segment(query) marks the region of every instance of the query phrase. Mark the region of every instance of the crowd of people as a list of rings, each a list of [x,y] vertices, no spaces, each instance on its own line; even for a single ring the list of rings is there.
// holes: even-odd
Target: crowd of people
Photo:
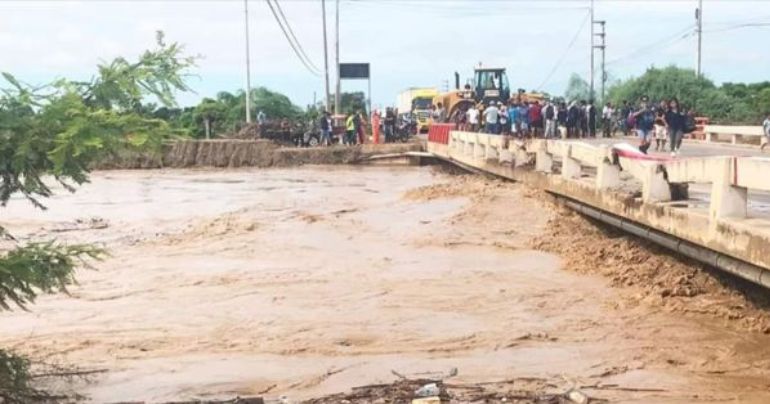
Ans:
[[[624,100],[618,108],[608,101],[599,112],[592,101],[579,100],[570,102],[545,100],[523,101],[512,100],[508,103],[499,102],[491,102],[468,109],[464,115],[456,117],[458,126],[463,130],[523,138],[539,137],[544,138],[578,138],[613,137],[619,132],[628,137],[633,132],[640,138],[640,150],[647,153],[655,140],[655,151],[665,151],[667,143],[673,156],[679,152],[684,134],[692,132],[695,128],[695,114],[693,110],[686,111],[682,109],[677,99],[663,100],[657,105],[650,103],[648,97],[641,97],[636,106]],[[442,106],[438,104],[434,120],[446,119]]]
[[[391,107],[386,107],[384,113],[376,109],[371,115],[370,120],[367,120],[366,113],[359,109],[345,116],[342,120],[345,130],[338,142],[345,145],[357,145],[367,143],[368,134],[370,129],[372,143],[383,143],[392,142],[397,136],[398,110]],[[325,146],[330,146],[334,141],[333,137],[334,129],[334,118],[327,110],[320,115],[318,122],[318,126],[320,130],[320,145]]]

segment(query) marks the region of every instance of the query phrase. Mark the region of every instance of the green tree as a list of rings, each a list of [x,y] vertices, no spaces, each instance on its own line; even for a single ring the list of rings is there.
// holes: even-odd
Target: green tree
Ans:
[[[590,88],[588,82],[581,77],[577,74],[573,73],[570,77],[567,87],[565,91],[565,98],[569,101],[574,101],[585,100],[587,101],[590,97]]]
[[[145,52],[132,64],[122,57],[98,67],[98,73],[90,82],[77,82],[62,79],[45,86],[35,87],[22,83],[9,73],[2,74],[7,84],[0,94],[0,205],[4,206],[13,194],[20,193],[40,209],[45,207],[39,200],[53,194],[45,179],[49,176],[71,190],[88,180],[88,167],[97,160],[125,148],[156,148],[173,132],[165,120],[144,116],[141,103],[148,96],[166,107],[174,107],[174,91],[188,89],[183,80],[187,71],[194,63],[194,59],[182,56],[182,47],[176,44],[165,44],[163,34],[158,33],[156,48]],[[26,308],[39,294],[65,291],[74,281],[74,270],[104,256],[104,250],[92,245],[66,245],[53,241],[23,244],[16,242],[16,246],[0,255],[0,308],[7,310],[17,307]],[[0,348],[0,403],[26,403],[45,398],[45,394],[32,387],[29,360]],[[10,240],[14,239],[1,227],[0,235]]]
[[[609,98],[614,104],[626,100],[634,103],[644,94],[654,101],[667,100],[676,97],[684,107],[696,110],[698,114],[709,117],[713,122],[721,122],[731,124],[757,124],[762,118],[763,110],[770,107],[770,82],[746,84],[742,83],[725,83],[718,88],[711,80],[704,77],[697,77],[693,70],[671,66],[664,68],[650,68],[641,76],[614,83],[609,89]]]
[[[221,120],[226,115],[226,107],[224,104],[212,99],[204,99],[199,105],[195,107],[194,113],[196,117],[196,120],[202,122],[204,127],[206,140],[211,138],[211,131],[213,123]]]

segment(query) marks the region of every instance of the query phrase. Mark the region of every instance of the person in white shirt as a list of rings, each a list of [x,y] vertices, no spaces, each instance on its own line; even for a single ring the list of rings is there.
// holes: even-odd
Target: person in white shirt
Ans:
[[[765,150],[764,149],[770,142],[770,113],[768,113],[763,123],[764,138],[764,142],[762,143],[761,150]]]
[[[485,109],[484,113],[485,123],[486,125],[485,132],[491,134],[496,134],[497,130],[499,111],[493,102],[490,102],[489,106]]]
[[[602,114],[603,137],[612,137],[612,119],[615,111],[610,102],[606,102],[608,103],[603,107]]]
[[[466,113],[467,122],[469,126],[469,130],[472,132],[478,132],[479,128],[479,110],[473,105]]]

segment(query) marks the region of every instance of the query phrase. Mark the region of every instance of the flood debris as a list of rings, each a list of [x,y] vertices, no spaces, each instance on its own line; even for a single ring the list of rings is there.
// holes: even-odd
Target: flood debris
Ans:
[[[515,378],[493,382],[465,383],[447,383],[443,380],[421,379],[410,379],[397,372],[392,371],[399,378],[392,383],[367,385],[353,388],[350,392],[337,394],[306,400],[301,404],[336,404],[340,403],[359,404],[433,404],[456,403],[508,403],[531,404],[590,404],[607,403],[605,399],[592,397],[581,390],[573,387],[566,391],[544,379],[528,377]]]

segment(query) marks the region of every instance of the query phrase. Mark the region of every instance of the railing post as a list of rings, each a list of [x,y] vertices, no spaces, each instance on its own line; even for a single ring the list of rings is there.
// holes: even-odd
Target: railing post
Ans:
[[[748,192],[747,188],[739,187],[734,185],[736,170],[736,157],[721,157],[714,163],[718,165],[714,171],[716,176],[712,184],[709,211],[711,220],[727,217],[737,217],[741,218],[746,217],[747,213]]]
[[[654,202],[671,201],[671,194],[669,185],[664,176],[662,167],[658,164],[651,164],[644,167],[644,172],[642,194],[643,202],[650,203]]]
[[[541,141],[536,152],[536,171],[551,173],[553,169],[553,157],[548,153],[547,148],[547,144],[545,141]]]
[[[493,143],[493,138],[487,136],[486,141],[486,148],[485,159],[488,160],[498,160],[499,156],[497,146],[493,145],[494,141]],[[494,140],[498,140],[499,139],[494,139]]]
[[[473,157],[477,160],[485,159],[486,155],[486,144],[484,144],[482,136],[478,134],[474,136],[475,140],[474,145],[474,153]]]
[[[562,167],[561,174],[563,178],[570,179],[577,179],[581,177],[581,165],[579,161],[571,157],[572,146],[569,144],[564,144],[564,148],[562,150]]]
[[[597,166],[596,189],[607,189],[616,187],[620,185],[620,168],[612,163],[608,145],[599,145],[600,152]]]

